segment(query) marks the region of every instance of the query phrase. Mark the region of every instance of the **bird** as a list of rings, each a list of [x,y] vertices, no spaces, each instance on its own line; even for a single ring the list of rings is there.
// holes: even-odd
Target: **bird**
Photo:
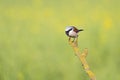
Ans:
[[[65,30],[66,35],[69,37],[69,41],[71,38],[75,38],[74,39],[78,37],[78,33],[81,31],[83,31],[83,29],[78,29],[74,26],[67,26]],[[73,39],[73,41],[74,41],[74,40]]]

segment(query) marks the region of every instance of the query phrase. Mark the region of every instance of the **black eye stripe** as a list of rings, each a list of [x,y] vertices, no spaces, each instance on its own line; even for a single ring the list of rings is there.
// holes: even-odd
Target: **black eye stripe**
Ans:
[[[72,28],[68,30],[68,32],[72,30]]]

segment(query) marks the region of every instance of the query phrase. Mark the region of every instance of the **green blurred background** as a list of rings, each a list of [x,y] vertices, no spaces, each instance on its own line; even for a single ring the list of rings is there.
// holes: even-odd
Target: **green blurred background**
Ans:
[[[89,53],[87,60],[91,69],[95,74],[98,80],[120,80],[120,23],[120,0],[0,0],[0,80],[89,80],[89,79],[82,67],[79,59],[75,56],[73,51],[71,47],[68,43],[68,37],[66,36],[64,31],[66,26],[73,25],[78,27],[76,28],[83,28],[85,32],[81,32],[79,38],[79,46],[81,50],[88,47]]]

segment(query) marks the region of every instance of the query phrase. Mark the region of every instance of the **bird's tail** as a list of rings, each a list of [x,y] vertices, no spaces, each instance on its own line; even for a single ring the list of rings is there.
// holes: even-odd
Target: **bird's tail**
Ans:
[[[78,32],[83,31],[85,31],[83,29],[79,29]]]

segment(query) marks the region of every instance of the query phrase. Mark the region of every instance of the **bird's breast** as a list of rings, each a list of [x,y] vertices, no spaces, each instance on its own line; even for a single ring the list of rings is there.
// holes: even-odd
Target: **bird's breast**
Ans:
[[[73,37],[77,37],[78,34],[72,30],[72,31],[69,32],[69,36]]]

